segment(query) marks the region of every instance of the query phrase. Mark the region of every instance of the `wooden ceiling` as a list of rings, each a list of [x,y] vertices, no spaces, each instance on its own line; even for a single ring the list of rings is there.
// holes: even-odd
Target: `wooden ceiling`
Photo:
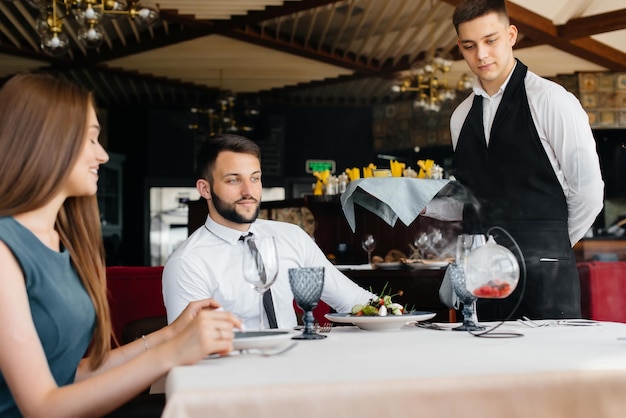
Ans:
[[[154,4],[160,9],[160,21],[145,29],[126,16],[104,21],[105,41],[97,50],[86,49],[76,41],[78,26],[71,18],[64,19],[64,30],[70,39],[72,49],[65,57],[54,58],[41,53],[36,26],[37,10],[25,0],[0,0],[0,78],[4,79],[19,71],[45,68],[82,83],[95,92],[100,103],[105,105],[140,104],[203,106],[223,91],[280,103],[343,104],[364,105],[395,99],[390,90],[391,83],[437,47],[456,59],[449,77],[452,81],[468,70],[458,53],[451,17],[456,0],[159,0],[157,4],[144,0],[143,4]],[[626,0],[516,0],[508,2],[512,23],[518,26],[521,36],[515,54],[533,70],[543,76],[589,71],[626,72]]]

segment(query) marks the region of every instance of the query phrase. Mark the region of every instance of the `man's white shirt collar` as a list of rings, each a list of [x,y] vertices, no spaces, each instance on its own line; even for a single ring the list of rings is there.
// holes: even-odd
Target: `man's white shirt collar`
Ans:
[[[479,95],[489,99],[502,95],[508,84],[517,65],[517,60],[515,60],[515,64],[505,81],[501,86],[497,92],[491,97],[483,88],[480,80],[477,77],[474,82],[473,91],[475,95]]]
[[[205,224],[206,229],[221,239],[234,245],[238,242],[241,236],[249,234],[250,232],[255,233],[254,223],[251,224],[247,232],[243,232],[232,228],[227,227],[216,222],[208,215]]]

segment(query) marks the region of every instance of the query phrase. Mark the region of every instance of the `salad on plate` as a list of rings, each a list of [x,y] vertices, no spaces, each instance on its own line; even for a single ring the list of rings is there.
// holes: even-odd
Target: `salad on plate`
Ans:
[[[357,304],[352,307],[351,314],[355,316],[376,316],[399,315],[403,315],[406,310],[401,304],[392,302],[392,297],[397,296],[401,296],[403,292],[401,291],[393,295],[385,295],[386,284],[381,293],[381,296],[376,296],[372,298],[365,305]]]

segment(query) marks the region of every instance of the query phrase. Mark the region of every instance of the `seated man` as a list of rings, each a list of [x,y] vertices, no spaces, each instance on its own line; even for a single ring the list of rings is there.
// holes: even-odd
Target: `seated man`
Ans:
[[[354,304],[365,304],[374,295],[358,286],[334,267],[315,243],[300,227],[289,223],[258,219],[262,189],[260,161],[260,149],[253,141],[237,135],[224,134],[208,139],[198,151],[197,162],[198,177],[196,188],[207,201],[209,212],[205,224],[188,237],[168,259],[163,271],[163,295],[169,323],[174,321],[190,301],[211,297],[217,300],[224,309],[238,316],[249,330],[258,329],[262,317],[264,324],[270,325],[265,312],[261,312],[258,293],[243,279],[242,266],[244,243],[240,238],[250,233],[257,237],[274,236],[279,258],[279,272],[276,280],[270,289],[278,328],[293,328],[297,323],[287,269],[301,267],[325,267],[325,281],[321,299],[339,312],[349,312]]]

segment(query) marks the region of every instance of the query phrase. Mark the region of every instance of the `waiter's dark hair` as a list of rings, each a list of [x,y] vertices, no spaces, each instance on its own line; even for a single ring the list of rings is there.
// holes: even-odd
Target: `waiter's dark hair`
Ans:
[[[506,0],[462,0],[456,7],[453,13],[453,24],[458,35],[459,24],[470,21],[492,12],[498,13],[502,18],[506,19],[508,25],[509,18],[506,4]]]
[[[256,157],[260,162],[261,158],[261,152],[259,146],[251,140],[243,136],[232,134],[217,134],[217,135],[207,138],[202,144],[198,150],[196,156],[196,173],[198,178],[206,179],[211,185],[213,180],[211,175],[216,160],[219,154],[224,151],[231,151],[237,153],[241,153],[250,154]]]

